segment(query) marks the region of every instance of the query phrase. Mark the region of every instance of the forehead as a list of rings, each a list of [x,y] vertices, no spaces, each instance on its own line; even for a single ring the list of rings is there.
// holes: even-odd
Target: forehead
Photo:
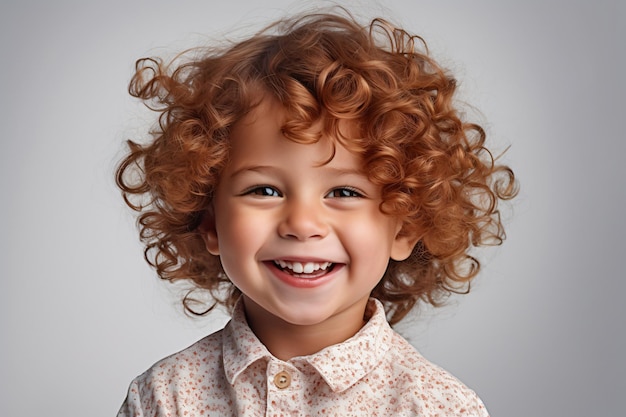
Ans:
[[[327,133],[324,124],[325,120],[321,118],[313,123],[301,122],[295,122],[291,120],[289,111],[279,102],[271,97],[265,96],[240,120],[233,125],[230,134],[230,145],[231,161],[235,161],[240,157],[274,159],[278,161],[288,153],[303,153],[306,160],[315,160],[316,165],[323,165],[344,162],[349,159],[352,165],[362,165],[361,149],[350,147],[349,138],[353,136],[357,130],[356,123],[344,120],[337,121],[337,134]]]
[[[237,142],[243,140],[254,132],[261,132],[267,134],[276,134],[282,132],[282,127],[288,119],[287,110],[278,102],[271,98],[264,96],[257,102],[243,118],[236,122],[231,130],[231,142]]]

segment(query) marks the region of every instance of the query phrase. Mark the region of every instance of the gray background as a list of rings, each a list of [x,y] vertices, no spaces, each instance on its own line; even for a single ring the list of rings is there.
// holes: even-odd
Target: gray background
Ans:
[[[496,151],[511,145],[503,160],[513,166],[523,187],[519,198],[504,211],[509,225],[506,245],[481,254],[487,265],[469,296],[452,299],[450,305],[403,323],[401,330],[427,357],[449,370],[479,393],[494,416],[623,416],[625,365],[624,319],[625,191],[623,167],[624,79],[625,6],[617,1],[397,1],[342,2],[367,16],[382,13],[425,37],[435,57],[454,70],[461,82],[461,95],[480,111]],[[132,218],[116,191],[111,175],[126,137],[136,137],[145,129],[149,114],[125,93],[135,58],[179,50],[244,25],[251,29],[288,9],[297,10],[302,2],[237,0],[203,1],[97,2],[3,2],[0,6],[0,196],[0,305],[1,311],[0,416],[112,416],[118,409],[130,380],[160,358],[186,346],[224,324],[221,314],[194,321],[182,315],[177,296],[180,289],[160,283],[143,261]]]

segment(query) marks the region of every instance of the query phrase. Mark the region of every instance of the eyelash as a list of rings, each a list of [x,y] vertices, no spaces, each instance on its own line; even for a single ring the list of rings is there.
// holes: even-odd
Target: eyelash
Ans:
[[[364,197],[364,194],[355,188],[347,186],[343,186],[334,188],[323,197],[326,198],[360,198]],[[260,186],[255,186],[245,191],[242,195],[256,195],[264,197],[283,197],[282,193],[274,187],[267,185],[258,185]]]
[[[364,197],[363,193],[356,189],[352,187],[346,186],[338,187],[331,190],[325,197],[335,193],[339,192],[343,195],[335,195],[330,198],[360,198]]]
[[[264,197],[282,197],[282,193],[281,193],[275,188],[271,186],[267,185],[258,185],[260,186],[255,186],[245,191],[242,195],[256,195]],[[275,193],[277,195],[272,195]]]

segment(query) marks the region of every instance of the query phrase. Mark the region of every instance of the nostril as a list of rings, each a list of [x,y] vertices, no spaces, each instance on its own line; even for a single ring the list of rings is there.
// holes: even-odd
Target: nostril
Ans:
[[[288,233],[286,234],[282,234],[280,235],[284,238],[295,240],[321,239],[325,236],[321,234],[304,234]]]

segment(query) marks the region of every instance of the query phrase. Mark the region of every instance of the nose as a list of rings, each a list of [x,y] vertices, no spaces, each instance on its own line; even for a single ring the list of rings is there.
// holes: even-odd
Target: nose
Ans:
[[[313,239],[322,239],[329,233],[329,227],[324,218],[323,208],[320,203],[301,201],[291,201],[285,205],[283,215],[278,228],[278,233],[282,238],[303,241]]]

